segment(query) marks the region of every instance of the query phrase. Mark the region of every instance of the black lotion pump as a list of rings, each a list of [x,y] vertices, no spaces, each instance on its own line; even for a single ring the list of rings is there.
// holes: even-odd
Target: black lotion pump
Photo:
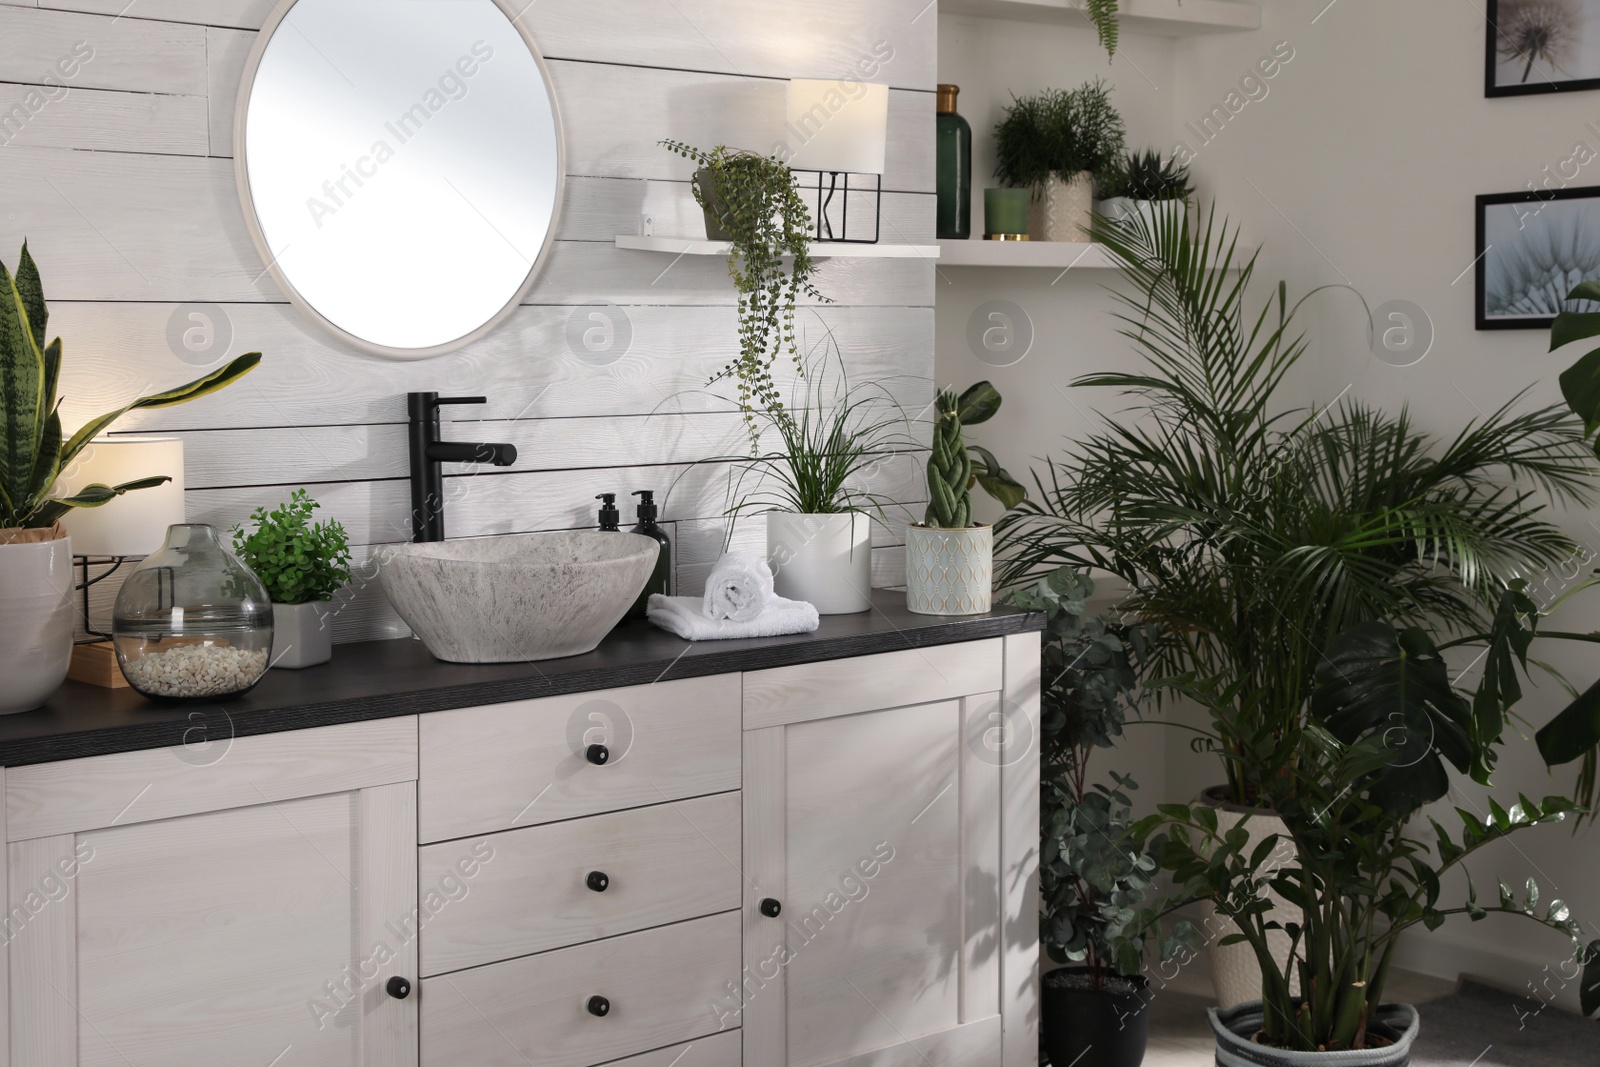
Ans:
[[[601,493],[595,499],[603,501],[599,513],[599,530],[605,532],[620,532],[620,512],[616,505],[616,493]]]
[[[641,490],[631,494],[640,498],[637,507],[637,523],[630,532],[654,538],[660,546],[660,551],[649,581],[629,612],[629,618],[646,618],[649,596],[654,593],[670,596],[671,558],[671,544],[669,538],[657,523],[658,511],[653,490]]]

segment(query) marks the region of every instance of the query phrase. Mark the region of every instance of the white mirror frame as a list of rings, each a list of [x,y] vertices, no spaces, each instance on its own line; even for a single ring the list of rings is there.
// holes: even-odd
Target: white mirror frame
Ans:
[[[449,342],[425,349],[401,349],[374,343],[350,333],[329,320],[307,301],[282,271],[261,230],[250,187],[247,162],[246,133],[248,110],[260,62],[278,27],[300,0],[281,0],[261,28],[244,68],[234,116],[234,170],[241,207],[250,237],[267,270],[293,306],[336,339],[363,352],[393,360],[419,360],[453,352],[484,337],[511,316],[528,295],[546,264],[565,207],[566,143],[560,106],[546,61],[527,27],[519,21],[521,15],[513,10],[513,0],[492,0],[520,35],[533,58],[546,87],[555,132],[557,173],[551,217],[545,238],[524,281],[510,301],[497,314],[470,333]]]

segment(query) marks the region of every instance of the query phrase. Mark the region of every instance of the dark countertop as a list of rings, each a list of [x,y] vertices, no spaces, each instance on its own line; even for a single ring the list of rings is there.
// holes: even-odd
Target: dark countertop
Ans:
[[[700,676],[737,672],[981,639],[1043,629],[1044,616],[1000,607],[988,615],[949,617],[917,615],[906,611],[903,592],[877,591],[871,612],[824,617],[816,633],[759,639],[688,643],[641,621],[621,625],[593,652],[576,657],[517,664],[465,665],[436,661],[420,641],[405,639],[336,645],[332,663],[302,670],[271,670],[251,692],[229,701],[156,702],[127,689],[110,690],[68,680],[42,709],[0,717],[0,765],[14,766],[306,728]]]

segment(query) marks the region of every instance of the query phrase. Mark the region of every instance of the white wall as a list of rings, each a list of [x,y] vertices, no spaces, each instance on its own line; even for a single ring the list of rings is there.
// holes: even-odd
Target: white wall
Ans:
[[[1413,301],[1430,315],[1436,337],[1430,354],[1414,367],[1392,367],[1370,353],[1359,303],[1346,292],[1326,292],[1306,308],[1312,347],[1295,400],[1328,403],[1342,392],[1391,407],[1409,403],[1423,428],[1445,435],[1531,386],[1530,405],[1560,401],[1555,377],[1574,357],[1548,355],[1542,332],[1476,332],[1473,318],[1474,196],[1522,189],[1571,156],[1578,142],[1600,151],[1600,92],[1490,100],[1483,96],[1484,13],[1481,5],[1442,0],[1398,4],[1384,0],[1266,0],[1262,30],[1165,43],[1130,39],[1138,65],[1170,48],[1170,65],[1152,77],[1171,86],[1150,102],[1133,91],[1137,73],[1111,68],[1136,141],[1142,124],[1166,121],[1172,147],[1187,145],[1202,198],[1242,223],[1249,240],[1263,242],[1262,280],[1287,279],[1292,293],[1334,283],[1354,285],[1374,308],[1392,299]],[[1127,365],[1126,346],[1111,335],[1104,298],[1070,277],[1053,286],[1023,271],[992,272],[957,284],[958,299],[949,300],[940,269],[939,377],[965,380],[980,368],[961,342],[962,307],[990,295],[1005,295],[1047,323],[1048,348],[993,376],[1018,419],[991,430],[989,442],[1010,460],[1051,447],[1052,435],[1075,432],[1096,405],[1061,382],[1085,370]],[[1449,976],[1465,968],[1512,990],[1545,981],[1567,956],[1560,936],[1507,916],[1476,924],[1460,921],[1407,942],[1404,963]],[[1495,880],[1539,879],[1546,897],[1563,896],[1591,929],[1600,925],[1600,865],[1593,832],[1544,827],[1488,851],[1474,869],[1481,899],[1495,897]],[[1063,31],[1076,41],[1055,60],[1018,52],[991,76],[1026,87],[1074,84],[1097,68],[1084,57],[1093,40],[1084,31]],[[1185,127],[1218,107],[1281,41],[1294,51],[1277,75],[1206,144]],[[1561,793],[1572,785],[1568,769],[1548,775],[1531,747],[1513,740],[1496,781],[1501,795]],[[1211,762],[1190,755],[1185,734],[1167,735],[1164,771],[1169,796],[1183,799],[1215,772]],[[1599,675],[1592,652],[1544,647],[1580,689]],[[1554,622],[1562,629],[1600,628],[1600,598],[1590,595]],[[1556,686],[1545,685],[1518,709],[1536,726],[1564,702]],[[1561,521],[1580,541],[1600,545],[1593,514],[1566,514]],[[952,19],[942,23],[940,80],[950,80]],[[1570,1007],[1576,986],[1549,979],[1549,989]],[[1044,30],[1020,25],[1000,32],[1036,39]],[[1482,802],[1475,789],[1451,799],[1465,808]],[[1574,184],[1600,184],[1597,161]]]
[[[90,50],[53,100],[0,138],[0,259],[11,264],[24,237],[39,263],[66,360],[62,384],[67,426],[138,395],[191,379],[229,355],[262,349],[264,364],[236,387],[187,406],[129,416],[117,429],[176,432],[187,444],[189,518],[228,527],[304,484],[350,531],[363,561],[373,545],[409,539],[403,395],[410,390],[488,394],[487,408],[447,410],[452,439],[515,442],[522,456],[514,469],[451,477],[446,522],[452,536],[593,525],[596,492],[669,487],[690,464],[744,449],[730,403],[696,391],[736,353],[735,294],[722,260],[616,250],[613,235],[637,232],[642,209],[654,214],[656,234],[704,235],[688,189],[689,164],[655,145],[661,138],[772,149],[781,137],[785,78],[860,76],[859,60],[878,61],[866,79],[892,85],[885,229],[903,242],[931,239],[935,16],[915,0],[541,0],[520,15],[548,59],[567,133],[568,191],[552,257],[524,306],[486,339],[451,355],[407,364],[376,360],[322,334],[283,300],[246,235],[232,171],[233,104],[244,64],[270,0],[0,0],[0,113],[46,79],[57,60]],[[837,302],[800,315],[812,340],[833,325],[856,379],[887,377],[913,412],[931,398],[933,267],[924,261],[830,260],[819,269],[817,286]],[[693,590],[720,546],[724,467],[696,467],[667,498],[662,517],[674,523],[682,587]],[[628,352],[609,365],[579,358],[567,341],[569,320],[596,301],[617,304],[633,329]],[[232,332],[232,346],[197,357],[168,342],[169,325],[192,303],[214,304]],[[404,628],[369,579],[334,622],[339,641],[404,634]],[[919,460],[910,455],[876,468],[872,487],[916,513],[924,492]],[[903,526],[876,529],[875,582],[903,580]],[[102,625],[115,583],[97,586]],[[436,264],[419,264],[419,299]]]

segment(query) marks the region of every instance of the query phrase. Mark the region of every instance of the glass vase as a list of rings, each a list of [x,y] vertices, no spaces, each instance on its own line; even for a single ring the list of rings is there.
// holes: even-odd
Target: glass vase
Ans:
[[[956,85],[940,84],[938,88],[938,112],[936,120],[936,236],[941,239],[969,239],[971,232],[971,196],[972,132],[969,124],[956,110],[956,99],[960,89]]]
[[[113,616],[113,639],[121,671],[132,687],[147,697],[166,699],[217,699],[242,694],[254,686],[267,670],[273,635],[272,604],[259,578],[221,545],[214,527],[203,524],[171,525],[161,549],[141,562],[123,583],[116,600]]]

